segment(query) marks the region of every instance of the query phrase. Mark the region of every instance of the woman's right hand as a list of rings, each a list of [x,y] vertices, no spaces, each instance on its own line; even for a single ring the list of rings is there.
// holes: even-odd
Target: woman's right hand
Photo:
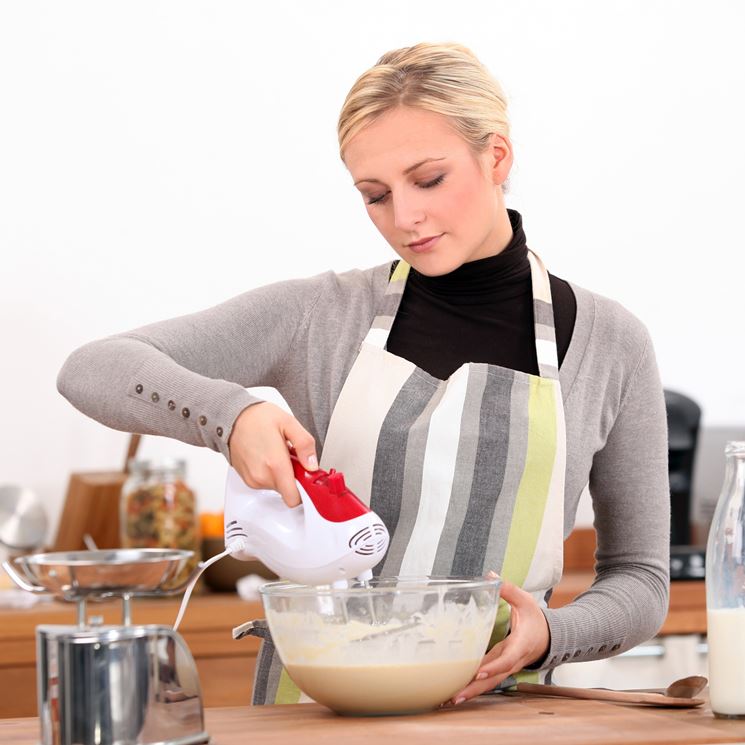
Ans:
[[[314,439],[294,417],[279,407],[269,402],[261,402],[250,406],[243,410],[235,421],[228,444],[231,464],[248,486],[257,489],[270,489],[279,492],[288,507],[295,507],[301,503],[290,458],[289,447],[293,447],[302,465],[309,471],[319,470]]]

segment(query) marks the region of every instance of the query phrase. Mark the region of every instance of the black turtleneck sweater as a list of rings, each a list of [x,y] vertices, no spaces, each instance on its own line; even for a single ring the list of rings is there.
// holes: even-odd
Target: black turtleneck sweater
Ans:
[[[387,349],[392,353],[407,359],[437,378],[448,379],[464,362],[482,362],[538,375],[535,343],[531,275],[525,234],[520,213],[507,209],[514,235],[507,247],[498,255],[466,263],[447,275],[428,277],[411,269],[401,303],[388,340]],[[555,320],[559,365],[561,365],[570,342],[576,316],[576,301],[569,283],[549,274]]]

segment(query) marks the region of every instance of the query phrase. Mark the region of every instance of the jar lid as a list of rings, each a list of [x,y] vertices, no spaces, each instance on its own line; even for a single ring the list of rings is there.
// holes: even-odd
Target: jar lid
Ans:
[[[186,463],[185,459],[166,457],[155,459],[130,459],[128,463],[129,473],[141,475],[149,473],[157,474],[164,473],[184,473],[186,469]]]

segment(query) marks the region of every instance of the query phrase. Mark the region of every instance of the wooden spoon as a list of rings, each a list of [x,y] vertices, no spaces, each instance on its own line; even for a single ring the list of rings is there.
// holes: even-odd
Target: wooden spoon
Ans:
[[[693,675],[677,680],[670,684],[665,691],[665,695],[674,698],[693,698],[705,688],[708,682],[707,678],[703,676]]]
[[[634,691],[619,691],[600,688],[584,688],[525,683],[518,683],[516,687],[517,692],[582,699],[601,700],[619,703],[633,703],[664,707],[675,707],[682,708],[699,706],[705,703],[704,699],[694,697],[705,687],[708,682],[706,678],[701,676],[690,676],[674,681],[664,692]]]

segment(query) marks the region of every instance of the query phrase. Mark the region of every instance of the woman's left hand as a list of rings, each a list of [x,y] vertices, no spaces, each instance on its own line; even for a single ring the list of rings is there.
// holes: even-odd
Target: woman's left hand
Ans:
[[[495,644],[485,657],[473,681],[451,699],[451,703],[457,704],[493,689],[503,680],[544,656],[549,648],[550,634],[546,618],[534,598],[527,592],[506,580],[502,583],[500,596],[511,606],[511,632],[504,640]]]

